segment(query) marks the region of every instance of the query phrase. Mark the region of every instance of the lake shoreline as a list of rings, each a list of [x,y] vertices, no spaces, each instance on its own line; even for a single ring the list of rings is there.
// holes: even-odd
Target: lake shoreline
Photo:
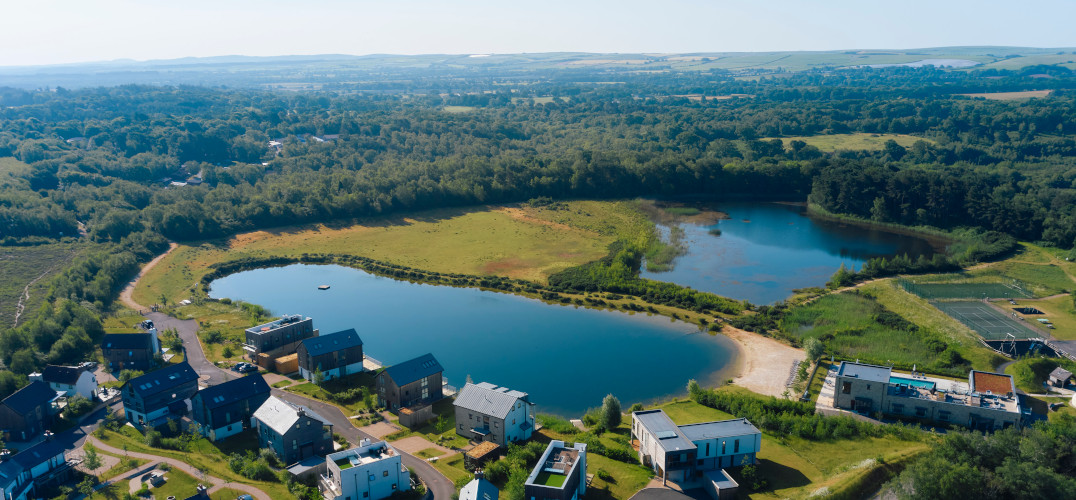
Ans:
[[[876,230],[920,238],[926,241],[934,248],[937,253],[946,254],[948,247],[958,240],[942,230],[933,228],[920,228],[892,223],[879,222],[852,216],[836,214],[828,211],[814,203],[805,202],[797,205],[804,206],[807,214],[820,219]]]

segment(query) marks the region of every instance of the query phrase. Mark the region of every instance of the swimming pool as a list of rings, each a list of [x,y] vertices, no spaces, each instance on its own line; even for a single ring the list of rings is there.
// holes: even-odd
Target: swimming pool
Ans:
[[[916,379],[893,376],[891,376],[889,380],[889,384],[902,384],[914,387],[918,387],[927,389],[931,389],[935,388],[935,382],[927,380]]]

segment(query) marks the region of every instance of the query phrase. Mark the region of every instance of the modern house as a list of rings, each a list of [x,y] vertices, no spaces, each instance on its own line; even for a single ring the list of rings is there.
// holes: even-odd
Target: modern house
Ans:
[[[1048,382],[1050,386],[1064,388],[1068,381],[1072,376],[1071,372],[1060,367],[1056,367],[1048,376]]]
[[[61,396],[46,383],[42,381],[34,381],[12,394],[0,402],[0,427],[5,441],[28,441],[41,435],[53,423],[54,406],[53,402]]]
[[[57,484],[67,481],[71,468],[70,463],[66,461],[65,454],[66,450],[62,445],[54,441],[45,441],[18,453],[0,464],[0,496],[4,500],[24,500],[38,497],[37,489],[52,484]]]
[[[663,481],[671,480],[677,482],[689,481],[700,475],[726,468],[756,463],[756,456],[761,446],[761,432],[746,419],[735,419],[677,426],[662,409],[632,412],[631,438],[633,446],[638,448],[640,462],[645,466],[652,468]]]
[[[307,338],[301,341],[297,347],[299,374],[307,380],[313,381],[316,374],[319,370],[327,381],[363,371],[363,343],[354,328],[322,336]]]
[[[271,389],[260,373],[254,373],[243,377],[235,379],[198,391],[191,399],[191,418],[201,426],[202,434],[212,441],[222,439],[241,432],[252,427],[252,415],[270,396]]]
[[[96,395],[98,385],[95,374],[91,371],[84,368],[67,366],[47,365],[42,373],[32,373],[29,377],[30,381],[37,380],[45,382],[55,391],[64,393],[67,397],[79,395],[92,400]]]
[[[432,354],[428,354],[394,365],[390,366],[377,375],[375,382],[378,399],[378,404],[394,412],[398,412],[402,408],[418,405],[431,404],[443,398],[443,369],[439,363]]]
[[[293,405],[271,395],[254,413],[253,420],[258,434],[260,447],[272,449],[285,464],[293,464],[314,456],[324,456],[333,451],[332,424],[305,406]]]
[[[567,447],[563,441],[553,440],[549,444],[524,484],[524,498],[531,500],[577,500],[585,495],[586,489],[586,443],[577,443],[572,447]]]
[[[484,382],[477,384],[468,383],[461,389],[454,402],[456,429],[457,434],[474,441],[489,441],[501,446],[514,442],[524,441],[530,438],[534,429],[534,405],[529,400],[528,394]]]
[[[198,375],[186,361],[177,364],[173,364],[130,380],[121,386],[120,390],[126,418],[129,422],[137,426],[155,427],[169,420],[180,418],[189,411],[189,399],[198,392]]]
[[[927,377],[919,374],[905,374],[893,372],[891,367],[849,362],[842,362],[835,376],[834,407],[869,414],[877,413],[935,423],[961,425],[972,429],[986,431],[1020,425],[1024,414],[1011,376],[973,370],[969,374],[967,383]]]
[[[388,497],[397,492],[410,490],[410,474],[407,468],[402,465],[401,456],[393,447],[384,441],[371,442],[366,439],[361,442],[359,447],[330,454],[326,458],[326,475],[322,476],[319,486],[325,499],[332,500],[337,498],[357,500],[380,500]]]
[[[313,321],[310,317],[303,319],[301,315],[285,315],[280,319],[245,329],[245,342],[243,348],[254,363],[268,369],[274,368],[274,359],[296,353],[296,346],[304,339],[317,336],[320,332],[313,328]]]
[[[125,369],[147,371],[157,364],[157,357],[161,352],[159,341],[155,333],[125,333],[123,334],[107,334],[103,336],[101,345],[104,358],[110,371],[119,371]]]
[[[473,480],[460,489],[459,500],[498,500],[499,494],[499,490],[489,481],[484,478],[484,474],[480,471],[477,471]]]

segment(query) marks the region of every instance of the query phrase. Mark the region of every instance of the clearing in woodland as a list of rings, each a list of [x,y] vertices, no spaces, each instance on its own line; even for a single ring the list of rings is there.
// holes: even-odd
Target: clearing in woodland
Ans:
[[[816,147],[821,151],[830,152],[841,150],[854,150],[877,151],[884,149],[886,141],[892,140],[903,147],[908,148],[918,141],[925,141],[929,143],[934,143],[930,139],[902,134],[886,134],[855,133],[851,134],[840,134],[781,138],[786,148],[790,146],[792,141],[799,140]]]
[[[541,206],[492,206],[463,209],[442,209],[324,225],[291,227],[241,234],[227,239],[181,245],[147,273],[139,282],[132,297],[140,304],[154,304],[163,295],[171,301],[187,298],[193,284],[201,278],[212,264],[249,257],[300,256],[305,253],[355,255],[429,271],[475,275],[494,275],[543,282],[552,274],[603,257],[608,251],[607,246],[615,240],[648,231],[653,227],[630,201],[574,201]]]

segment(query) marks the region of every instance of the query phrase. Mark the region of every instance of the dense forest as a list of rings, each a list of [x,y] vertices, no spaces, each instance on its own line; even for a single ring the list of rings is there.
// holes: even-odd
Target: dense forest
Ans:
[[[742,197],[809,201],[824,210],[883,222],[951,228],[967,226],[1061,247],[1072,247],[1076,231],[1076,76],[1062,67],[1032,67],[1018,72],[891,68],[799,73],[780,78],[739,79],[728,73],[617,73],[618,84],[592,84],[606,75],[564,71],[516,85],[491,83],[490,78],[432,72],[421,81],[426,92],[275,92],[218,88],[130,86],[42,90],[0,89],[0,157],[12,156],[25,166],[0,176],[0,245],[36,245],[60,239],[89,238],[108,249],[80,259],[55,279],[45,306],[17,328],[0,332],[0,361],[20,375],[49,362],[72,362],[82,358],[101,330],[94,315],[107,311],[120,285],[170,240],[200,240],[260,228],[436,207],[515,202],[536,198],[675,196]],[[603,273],[616,277],[619,291],[643,293],[616,264],[630,271],[640,255],[613,251],[605,263],[558,276],[558,287],[592,290]],[[883,149],[824,152],[804,141],[780,138],[850,133],[911,135],[920,138],[907,148],[891,140]],[[1053,89],[1048,98],[1011,101],[974,99],[959,93]],[[699,307],[718,309],[733,307],[707,298]],[[676,289],[651,292],[675,302]]]

